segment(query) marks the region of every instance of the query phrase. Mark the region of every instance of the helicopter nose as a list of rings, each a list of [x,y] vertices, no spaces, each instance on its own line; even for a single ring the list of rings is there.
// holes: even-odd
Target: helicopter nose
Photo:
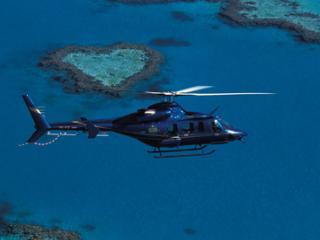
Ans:
[[[237,140],[242,140],[242,138],[246,137],[248,134],[245,132],[237,130],[227,130],[228,135],[229,134],[232,139]]]

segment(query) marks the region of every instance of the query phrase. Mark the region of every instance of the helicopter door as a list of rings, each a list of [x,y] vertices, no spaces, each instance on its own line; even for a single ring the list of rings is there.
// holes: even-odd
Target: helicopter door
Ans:
[[[159,130],[156,126],[153,125],[148,128],[148,133],[151,134],[156,134],[160,131]]]
[[[190,121],[189,126],[190,133],[194,132],[194,124],[195,123],[191,122]]]
[[[180,131],[182,132],[184,136],[188,136],[191,132],[191,126],[189,122],[183,122],[180,127]]]
[[[178,125],[174,123],[173,125],[172,123],[172,125],[168,127],[168,133],[171,135],[177,135],[178,131]]]
[[[201,120],[199,123],[198,121],[198,128],[199,132],[204,132],[204,124]]]

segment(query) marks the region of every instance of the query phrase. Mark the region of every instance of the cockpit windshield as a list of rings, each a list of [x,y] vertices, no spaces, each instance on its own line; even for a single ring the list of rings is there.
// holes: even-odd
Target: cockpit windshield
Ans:
[[[220,117],[216,117],[216,121],[215,121],[218,126],[222,128],[226,128],[231,129],[234,128],[227,122]]]

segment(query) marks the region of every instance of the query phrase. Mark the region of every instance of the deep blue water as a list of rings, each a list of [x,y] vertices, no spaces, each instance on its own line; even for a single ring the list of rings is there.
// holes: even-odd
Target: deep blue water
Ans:
[[[320,197],[320,166],[319,162],[320,104],[320,46],[297,43],[289,33],[272,28],[248,29],[231,27],[220,21],[215,15],[219,8],[218,4],[200,3],[139,6],[128,6],[93,0],[49,0],[15,1],[3,0],[0,9],[0,42],[1,116],[0,199],[12,202],[18,211],[29,210],[32,214],[26,221],[50,225],[50,220],[56,218],[62,221],[61,227],[82,231],[85,239],[224,239],[319,239]],[[162,88],[179,89],[196,85],[215,85],[215,91],[277,91],[277,96],[255,97],[205,98],[185,98],[177,100],[187,109],[208,112],[220,105],[219,114],[235,126],[250,133],[246,144],[236,143],[216,147],[217,152],[210,157],[155,160],[146,154],[147,147],[132,139],[114,134],[108,138],[89,140],[83,135],[77,138],[64,139],[46,148],[29,146],[18,149],[17,144],[21,143],[33,132],[33,124],[21,99],[21,94],[28,92],[37,104],[46,106],[47,117],[50,121],[67,120],[82,116],[90,118],[119,116],[151,104],[152,100],[116,100],[92,94],[68,94],[63,91],[61,85],[50,80],[51,75],[37,68],[36,64],[40,57],[50,50],[72,44],[93,45],[105,45],[120,41],[149,44],[150,39],[172,37],[191,42],[189,47],[155,47],[167,57],[159,77],[171,80]],[[194,22],[180,22],[173,19],[170,13],[174,10],[184,11],[194,16]],[[96,230],[88,234],[78,226],[87,223],[96,225]],[[195,229],[195,235],[187,235],[184,231],[185,227]]]

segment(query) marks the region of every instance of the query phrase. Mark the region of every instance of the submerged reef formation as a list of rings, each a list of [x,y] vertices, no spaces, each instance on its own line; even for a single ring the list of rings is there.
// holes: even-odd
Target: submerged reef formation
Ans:
[[[9,239],[35,240],[80,240],[81,238],[77,232],[62,230],[58,228],[47,228],[39,225],[31,224],[18,223],[16,222],[12,223],[7,221],[7,216],[13,214],[13,207],[11,203],[5,202],[0,203],[0,239],[2,239],[1,237],[5,237]]]
[[[10,237],[11,238],[16,237],[20,239],[31,240],[79,240],[81,239],[80,234],[76,233],[77,232],[62,230],[57,228],[51,229],[49,229],[39,225],[28,224],[14,223],[2,223],[0,226],[0,236]]]
[[[152,39],[150,42],[150,44],[162,47],[166,47],[170,46],[177,47],[184,47],[189,46],[192,44],[188,41],[183,40],[179,40],[172,38],[155,38],[157,39]]]
[[[130,87],[136,80],[143,80],[149,78],[158,72],[163,59],[162,55],[158,52],[150,48],[143,45],[122,43],[104,47],[68,46],[55,51],[42,58],[38,65],[40,68],[66,72],[66,77],[56,76],[52,79],[62,82],[66,90],[73,92],[94,91],[103,93],[114,96],[118,96]]]
[[[162,4],[166,3],[183,2],[191,2],[189,3],[200,1],[202,0],[110,0],[108,1],[121,3],[128,4]],[[226,1],[224,0],[206,0],[204,1],[211,2],[215,2]]]
[[[95,230],[96,228],[96,226],[92,224],[86,224],[79,226],[82,227],[80,228],[86,231],[91,232]]]
[[[320,43],[320,5],[318,1],[312,0],[205,0],[208,2],[222,2],[222,6],[219,15],[225,20],[230,23],[245,26],[272,26],[277,27],[291,31],[293,31],[299,39],[305,42]],[[132,4],[163,3],[178,2],[194,2],[198,0],[113,0],[111,1]],[[179,14],[178,17],[182,17]]]
[[[194,21],[193,17],[192,17],[186,13],[182,11],[173,11],[172,10],[171,15],[173,18],[174,19],[178,21],[185,22],[190,22]]]
[[[184,233],[187,235],[191,235],[189,236],[194,235],[198,232],[194,229],[189,227],[184,229]]]
[[[230,20],[235,23],[245,26],[273,26],[294,31],[299,39],[305,42],[320,42],[320,4],[310,0],[227,0],[223,7],[222,6],[220,15],[224,18]]]
[[[6,223],[5,218],[8,214],[12,213],[13,209],[13,207],[11,203],[7,202],[1,202],[0,205],[0,228],[1,230],[1,226],[5,224]]]
[[[117,2],[129,4],[148,4],[152,3],[150,4],[161,3],[165,3],[182,2],[194,2],[198,0],[109,0],[112,2]]]

